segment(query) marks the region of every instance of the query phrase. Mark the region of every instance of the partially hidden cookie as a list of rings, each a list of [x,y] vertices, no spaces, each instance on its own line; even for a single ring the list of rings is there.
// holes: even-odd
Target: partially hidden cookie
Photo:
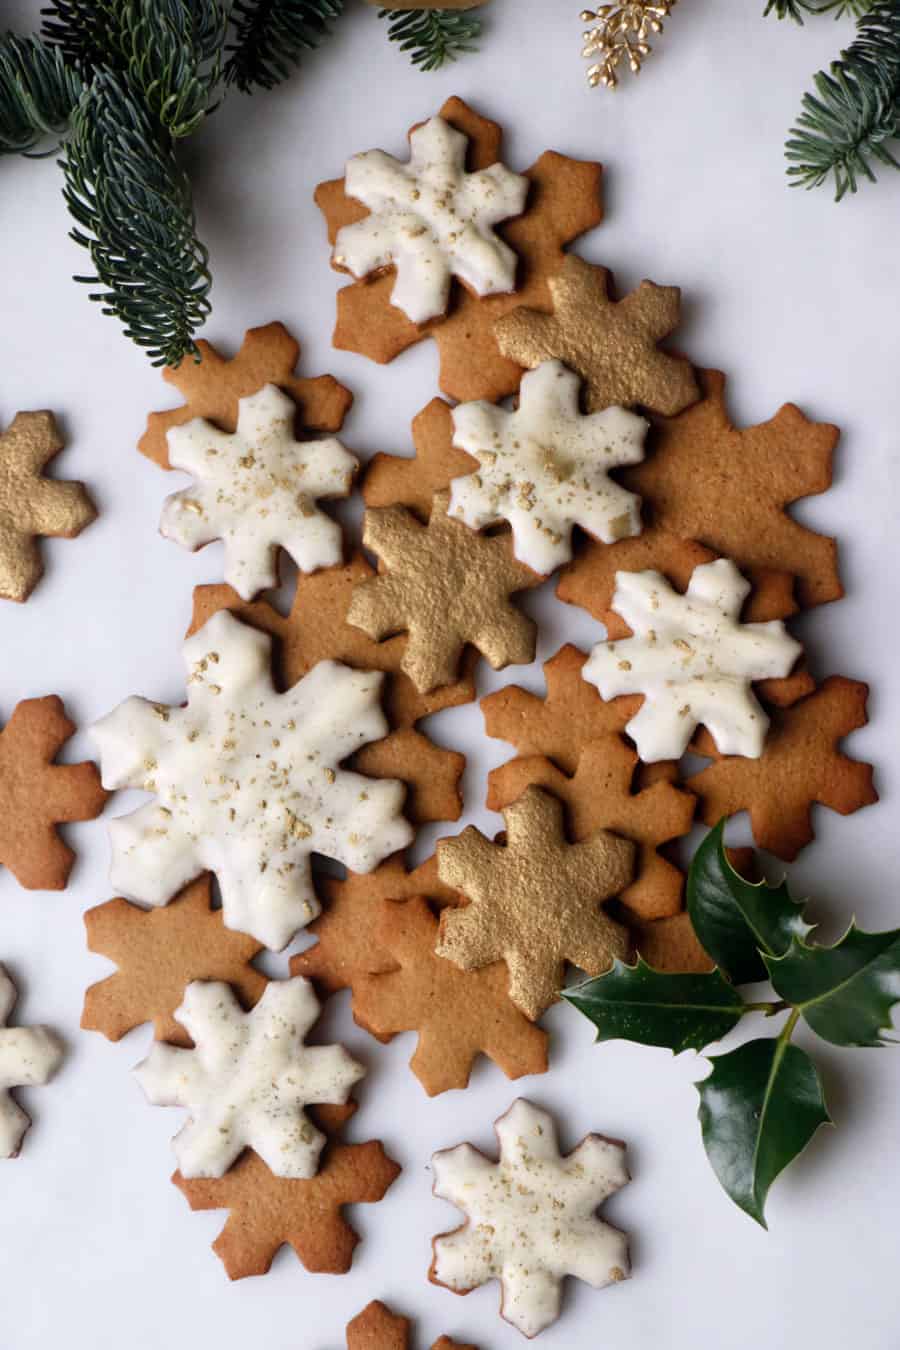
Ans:
[[[346,1350],[409,1350],[411,1325],[407,1318],[394,1314],[379,1300],[373,1300],[346,1326]],[[456,1342],[442,1335],[432,1346],[431,1350],[478,1350],[474,1345]]]
[[[446,313],[452,277],[464,282],[478,297],[514,291],[517,260],[515,253],[495,232],[495,226],[522,213],[530,182],[497,162],[484,169],[466,172],[468,137],[439,115],[415,127],[409,132],[410,158],[402,163],[380,149],[354,154],[345,165],[344,192],[368,210],[363,218],[338,228],[334,242],[333,263],[360,279],[391,266],[395,274],[389,302],[416,325]]]
[[[548,279],[562,268],[567,244],[602,221],[600,194],[601,166],[546,151],[524,175],[530,184],[523,214],[498,226],[496,233],[516,255],[515,292],[479,297],[461,283],[453,283],[447,314],[417,325],[391,302],[395,278],[393,268],[352,283],[338,292],[334,345],[384,363],[428,336],[434,337],[440,352],[440,388],[454,399],[498,399],[517,390],[522,368],[501,354],[493,333],[494,322],[509,310],[524,304],[549,307]],[[501,128],[479,115],[458,98],[450,98],[438,114],[452,128],[468,137],[467,170],[484,171],[501,159]],[[347,194],[343,178],[320,184],[314,197],[326,220],[329,240],[334,244],[339,231],[367,218],[367,208]]]
[[[464,907],[442,911],[437,953],[469,971],[503,959],[509,969],[509,998],[534,1021],[559,997],[567,962],[591,974],[599,974],[630,950],[627,931],[602,910],[601,903],[619,896],[634,878],[635,845],[602,830],[573,845],[565,839],[562,802],[533,785],[503,812],[506,828],[506,843],[489,842],[474,826],[437,844],[439,876],[444,883],[460,891],[468,902]]]
[[[320,910],[310,874],[313,851],[364,872],[411,841],[413,831],[401,814],[405,789],[398,780],[375,780],[340,767],[356,749],[387,734],[387,724],[380,706],[381,673],[355,671],[335,661],[321,661],[291,689],[279,695],[272,683],[271,638],[221,610],[183,644],[188,678],[188,704],[174,707],[131,697],[92,728],[108,787],[138,787],[157,799],[110,823],[113,886],[125,896],[153,906],[165,905],[180,888],[207,869],[220,881],[224,922],[279,950]]]
[[[62,702],[56,695],[21,701],[0,733],[0,860],[26,889],[62,890],[66,885],[76,855],[57,833],[57,824],[94,819],[101,812],[107,798],[94,763],[55,764],[57,754],[76,729],[65,713]]]
[[[342,1123],[354,1112],[354,1103],[327,1113],[319,1107],[314,1120],[328,1136],[317,1175],[303,1180],[276,1177],[253,1150],[247,1150],[222,1179],[186,1179],[176,1172],[172,1181],[182,1191],[192,1210],[228,1209],[228,1220],[212,1246],[232,1280],[267,1273],[279,1248],[289,1244],[305,1268],[313,1272],[339,1274],[349,1270],[359,1237],[341,1213],[346,1205],[380,1202],[400,1172],[400,1166],[388,1157],[379,1141],[345,1145],[334,1139]]]
[[[417,728],[419,720],[437,711],[473,700],[475,691],[471,675],[472,659],[464,658],[459,679],[429,694],[420,694],[401,668],[407,640],[403,635],[378,644],[346,621],[354,586],[376,574],[360,555],[346,564],[298,578],[291,610],[286,618],[264,601],[246,605],[229,586],[214,585],[195,588],[191,634],[204,625],[213,614],[226,609],[273,638],[276,681],[280,688],[290,689],[320,661],[335,660],[354,669],[385,672],[382,697],[390,728],[383,738],[367,744],[354,755],[348,765],[374,778],[400,779],[408,786],[404,812],[414,824],[457,819],[462,807],[459,784],[465,763],[465,756],[434,742]]]
[[[361,483],[362,494],[367,507],[406,506],[422,521],[428,521],[436,493],[449,492],[453,478],[477,471],[479,461],[454,444],[453,410],[443,399],[434,398],[414,418],[412,424],[412,439],[415,450],[413,456],[391,455],[381,452],[375,454],[366,466]]]
[[[657,569],[683,588],[693,567],[711,558],[684,552],[700,545],[731,559],[757,586],[773,573],[794,577],[797,601],[804,608],[842,597],[835,540],[809,529],[790,516],[789,505],[805,497],[825,492],[832,483],[832,459],[839,432],[835,426],[809,421],[796,406],[787,403],[768,422],[745,428],[734,427],[725,404],[725,376],[716,371],[698,372],[702,399],[674,418],[654,418],[643,463],[621,471],[621,484],[642,498],[642,536],[605,547],[584,540],[574,561],[562,571],[558,589],[559,598],[586,608],[603,623],[608,619],[617,570]],[[748,617],[758,620],[788,617],[791,607],[775,613],[771,606]]]
[[[30,1118],[11,1096],[11,1089],[45,1085],[54,1074],[63,1057],[63,1047],[54,1034],[45,1027],[9,1027],[7,1023],[16,1001],[16,988],[4,967],[0,963],[0,1159],[15,1158],[19,1153],[22,1141],[31,1123]]]
[[[207,874],[190,884],[164,908],[146,910],[119,897],[88,910],[84,916],[88,949],[113,961],[119,969],[87,989],[81,1020],[82,1029],[99,1031],[114,1042],[142,1023],[153,1022],[155,1037],[174,1045],[191,1046],[191,1038],[175,1016],[187,986],[200,979],[226,982],[238,996],[244,1009],[255,1005],[267,985],[267,978],[251,964],[263,948],[257,940],[224,927],[221,910],[211,908],[211,878]]]
[[[732,561],[724,558],[696,567],[684,595],[673,590],[659,571],[617,572],[612,607],[625,621],[634,636],[596,644],[582,672],[606,701],[621,695],[642,695],[642,706],[624,727],[645,763],[681,759],[699,723],[707,727],[721,753],[758,759],[762,753],[769,719],[752,690],[754,682],[787,678],[803,649],[788,633],[780,620],[754,624],[743,623],[740,616],[751,587]]]
[[[42,470],[62,449],[64,444],[52,412],[46,411],[17,413],[12,423],[0,436],[0,597],[18,602],[25,602],[44,573],[38,545],[38,537],[74,538],[96,518],[96,510],[83,484],[46,478]]]
[[[254,1009],[244,1011],[228,984],[214,981],[190,983],[174,1016],[193,1040],[192,1049],[156,1042],[134,1072],[151,1104],[187,1108],[190,1117],[172,1142],[182,1178],[222,1178],[246,1149],[253,1149],[277,1178],[304,1179],[315,1177],[325,1137],[310,1120],[304,1108],[319,1104],[342,1105],[365,1070],[339,1045],[305,1046],[305,1037],[319,1016],[320,1006],[309,981],[298,977],[268,983]]]
[[[630,1273],[627,1237],[598,1217],[598,1208],[629,1181],[624,1144],[595,1134],[587,1135],[571,1153],[561,1155],[553,1116],[520,1098],[495,1124],[500,1157],[495,1161],[467,1143],[433,1155],[434,1194],[456,1206],[467,1217],[459,1228],[434,1238],[430,1280],[462,1295],[496,1278],[501,1286],[500,1315],[530,1339],[559,1318],[564,1277],[572,1275],[599,1289],[626,1279]]]
[[[355,1020],[381,1038],[410,1030],[418,1033],[418,1044],[409,1066],[430,1096],[466,1087],[475,1061],[481,1053],[495,1062],[510,1079],[547,1071],[547,1037],[509,1000],[509,974],[502,961],[466,972],[434,951],[439,925],[423,896],[404,901],[382,901],[373,926],[376,948],[391,960],[395,968],[384,972],[358,976],[353,983],[353,1009]]]
[[[331,376],[308,378],[295,375],[301,347],[282,323],[276,322],[248,330],[235,357],[225,359],[210,342],[200,338],[196,344],[200,360],[189,354],[177,365],[164,367],[163,378],[180,392],[186,402],[177,408],[151,413],[139,445],[140,451],[163,468],[170,468],[167,438],[169,431],[196,418],[206,419],[225,432],[236,432],[240,400],[255,394],[266,385],[275,385],[296,404],[295,434],[302,440],[307,434],[339,432],[353,398],[349,391]]]
[[[477,649],[495,670],[512,663],[529,663],[534,657],[536,631],[534,623],[512,604],[511,595],[538,585],[544,578],[513,558],[509,537],[478,535],[447,515],[448,494],[437,494],[427,525],[402,506],[369,509],[365,514],[363,543],[379,556],[384,571],[356,586],[346,618],[375,641],[403,631],[409,635],[400,666],[423,694],[456,681],[467,644]]]
[[[868,685],[837,676],[826,679],[814,692],[784,708],[769,706],[771,724],[761,758],[753,760],[720,755],[708,734],[701,733],[691,749],[714,762],[687,778],[686,785],[699,799],[699,813],[705,824],[714,825],[723,817],[747,810],[757,845],[790,862],[813,837],[812,806],[819,803],[845,816],[878,800],[871,765],[851,759],[839,749],[843,738],[867,724],[866,707]]]
[[[454,443],[478,461],[478,470],[452,479],[449,515],[478,530],[507,521],[511,527],[515,557],[539,573],[548,574],[572,558],[572,534],[574,525],[607,544],[641,532],[640,500],[609,477],[609,471],[641,461],[647,422],[620,407],[607,407],[584,416],[579,405],[581,381],[558,361],[548,359],[523,377],[517,406],[513,411],[482,401],[464,403],[453,409]]]
[[[219,538],[224,542],[224,579],[246,600],[279,583],[278,550],[283,549],[303,573],[342,562],[343,548],[341,527],[318,507],[319,500],[348,497],[359,461],[335,437],[295,440],[296,404],[274,384],[264,384],[261,389],[240,399],[236,430],[230,434],[202,417],[169,429],[167,438],[170,467],[190,473],[196,481],[166,499],[159,524],[162,535],[194,551]]]
[[[609,296],[609,271],[570,253],[556,276],[549,279],[552,313],[523,306],[499,319],[493,329],[502,354],[530,370],[553,358],[562,362],[585,381],[587,409],[592,412],[615,405],[636,406],[674,416],[698,399],[700,393],[690,363],[661,349],[658,344],[676,329],[680,312],[680,289],[661,286],[645,280],[634,292],[616,302]]]

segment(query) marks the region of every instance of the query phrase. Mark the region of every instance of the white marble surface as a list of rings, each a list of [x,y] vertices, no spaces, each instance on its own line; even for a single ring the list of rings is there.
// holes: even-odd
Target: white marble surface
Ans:
[[[494,0],[482,53],[432,77],[414,72],[357,5],[329,46],[276,95],[232,100],[186,150],[216,279],[210,338],[231,350],[247,326],[281,317],[303,341],[305,373],[333,372],[357,394],[345,439],[359,451],[409,451],[409,419],[436,391],[436,350],[426,342],[385,369],[329,348],[336,286],[312,189],[355,151],[378,145],[399,154],[407,127],[457,92],[506,125],[506,162],[521,169],[547,147],[606,163],[607,222],[581,246],[628,287],[645,276],[684,287],[686,319],[678,342],[697,361],[726,369],[736,419],[763,421],[786,399],[843,428],[834,490],[797,514],[840,537],[848,599],[802,621],[815,669],[870,680],[874,724],[852,740],[855,754],[876,758],[884,804],[845,820],[817,811],[818,840],[795,868],[795,889],[816,894],[814,913],[834,932],[854,913],[869,928],[897,924],[896,755],[900,730],[896,630],[898,543],[897,231],[900,175],[835,208],[827,194],[786,190],[780,145],[811,73],[835,52],[843,30],[824,18],[799,30],[761,19],[762,0],[686,0],[638,84],[610,97],[587,91],[580,64],[578,8],[540,0]],[[824,1131],[771,1193],[768,1235],[729,1204],[708,1168],[696,1125],[695,1058],[617,1044],[595,1050],[587,1023],[559,1008],[546,1019],[554,1036],[552,1072],[516,1087],[483,1061],[469,1090],[428,1101],[407,1068],[412,1035],[382,1049],[353,1026],[342,995],[325,1024],[370,1066],[350,1138],[381,1137],[405,1170],[384,1204],[352,1213],[364,1238],[349,1276],[310,1276],[284,1251],[269,1277],[230,1285],[209,1246],[225,1214],[192,1214],[169,1180],[178,1113],[148,1108],[129,1072],[148,1046],[146,1027],[116,1046],[77,1030],[83,990],[108,968],[85,951],[80,911],[108,897],[108,846],[102,822],[70,829],[80,859],[64,894],[29,894],[0,872],[0,953],[23,987],[22,1020],[50,1022],[68,1041],[70,1056],[53,1086],[23,1095],[37,1122],[19,1161],[0,1164],[0,1342],[5,1350],[185,1350],[196,1343],[222,1350],[339,1350],[346,1320],[378,1295],[418,1318],[421,1348],[445,1331],[488,1350],[521,1345],[519,1334],[498,1319],[496,1286],[460,1299],[425,1282],[430,1236],[455,1224],[455,1212],[430,1196],[429,1154],[465,1138],[489,1146],[492,1121],[520,1091],[558,1111],[569,1147],[590,1128],[628,1140],[634,1180],[608,1207],[608,1216],[634,1237],[635,1279],[601,1294],[571,1283],[562,1320],[541,1337],[542,1350],[702,1350],[814,1345],[896,1347],[900,1292],[896,1276],[900,1065],[893,1050],[821,1053],[836,1129]],[[81,728],[134,691],[177,703],[183,688],[180,646],[193,584],[220,579],[219,546],[191,557],[159,537],[155,525],[170,480],[134,450],[148,410],[176,401],[144,359],[68,278],[86,259],[70,242],[54,161],[3,163],[3,315],[0,337],[0,417],[46,405],[60,414],[69,445],[56,472],[88,481],[102,517],[78,542],[47,545],[48,575],[27,607],[0,606],[0,719],[22,698],[57,691]],[[509,750],[485,739],[476,706],[437,718],[433,735],[468,752],[466,820],[493,831],[500,823],[481,808],[485,775]],[[590,642],[597,625],[544,593],[529,602],[542,619],[541,658],[567,639]],[[540,669],[480,676],[483,691],[513,680],[541,688]],[[3,17],[24,28],[37,5],[13,0]],[[83,734],[68,747],[73,757],[90,749]],[[423,831],[422,856],[441,829]]]

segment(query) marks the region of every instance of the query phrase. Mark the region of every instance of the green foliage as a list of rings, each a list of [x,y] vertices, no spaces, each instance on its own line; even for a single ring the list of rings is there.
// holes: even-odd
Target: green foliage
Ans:
[[[822,1039],[841,1046],[879,1046],[900,993],[900,929],[870,935],[852,925],[842,939],[831,947],[810,944],[802,906],[793,901],[785,883],[777,887],[749,885],[728,863],[721,823],[696,851],[688,879],[688,908],[699,938],[719,966],[707,974],[668,974],[656,971],[640,960],[632,967],[617,962],[610,972],[561,993],[598,1028],[598,1041],[620,1038],[679,1051],[700,1049],[721,1038],[749,1013],[789,1014],[778,1036],[753,1040],[713,1058],[710,1076],[699,1083],[701,1132],[710,1162],[726,1192],[745,1212],[765,1227],[764,1207],[771,1184],[829,1118],[818,1073],[809,1056],[790,1042],[800,1018]],[[764,978],[767,972],[780,1001],[745,1002],[734,987],[734,981]]]
[[[802,918],[803,906],[792,900],[785,881],[775,888],[764,882],[753,885],[740,876],[730,864],[724,847],[724,822],[720,822],[707,836],[695,855],[688,880],[687,905],[695,931],[702,945],[723,972],[737,984],[765,980],[767,971],[762,954],[781,956],[795,938],[802,940],[810,930]]]
[[[42,9],[42,36],[47,43],[57,47],[71,66],[86,80],[99,68],[119,66],[120,13],[123,7],[122,0],[55,0]]]
[[[20,38],[8,33],[0,36],[0,154],[33,153],[47,137],[61,138],[66,132],[72,111],[81,94],[82,82],[76,72],[67,65],[61,51],[44,44],[39,38]]]
[[[245,93],[257,88],[269,90],[287,79],[301,59],[303,52],[317,47],[330,31],[329,25],[343,12],[343,0],[236,0],[231,13],[235,36],[227,49],[228,57],[225,66],[225,79]]]
[[[801,112],[785,146],[789,175],[796,186],[816,187],[833,177],[836,200],[856,191],[863,177],[875,182],[874,163],[899,168],[900,164],[888,143],[900,135],[900,9],[895,0],[876,0],[859,21],[856,39],[830,67],[829,72],[819,72],[814,78],[816,94],[804,94]]]
[[[849,15],[854,18],[859,18],[868,11],[874,0],[767,0],[764,16],[774,12],[779,20],[789,18],[800,25],[804,23],[803,14],[819,15],[832,14],[834,18],[839,19]]]
[[[717,969],[707,974],[661,974],[640,959],[632,967],[617,961],[607,976],[586,981],[563,991],[562,997],[587,1017],[597,1028],[597,1040],[625,1039],[670,1049],[677,1053],[687,1049],[701,1050],[710,1043],[721,1039],[737,1024],[744,1012],[743,999]]]
[[[868,934],[852,925],[834,946],[814,946],[796,940],[784,955],[778,958],[765,957],[773,987],[778,994],[799,1010],[802,1017],[818,1036],[836,1045],[874,1047],[885,1044],[882,1033],[891,1024],[891,1009],[900,998],[900,930]]]
[[[214,105],[221,77],[221,50],[225,40],[228,18],[226,6],[219,0],[124,0],[120,8],[118,42],[122,67],[130,89],[140,94],[152,120],[176,139],[192,134]]]
[[[776,1040],[753,1040],[728,1053],[713,1058],[711,1074],[697,1086],[700,1097],[699,1118],[708,1159],[728,1196],[765,1229],[764,1207],[768,1191],[779,1174],[806,1147],[818,1127],[830,1121],[818,1072],[808,1054],[780,1037]]]
[[[75,279],[106,288],[91,296],[103,304],[104,312],[119,317],[129,338],[147,349],[154,364],[175,364],[194,349],[193,334],[210,312],[208,254],[195,235],[190,184],[170,149],[159,142],[144,106],[113,74],[98,72],[76,108],[62,165],[65,177],[64,197],[76,225],[71,237],[90,252],[96,275]]]
[[[458,11],[424,10],[379,10],[379,18],[388,19],[388,38],[399,45],[401,50],[409,53],[412,63],[424,71],[435,71],[449,62],[455,61],[460,54],[477,50],[476,42],[481,33],[481,21],[472,15]]]

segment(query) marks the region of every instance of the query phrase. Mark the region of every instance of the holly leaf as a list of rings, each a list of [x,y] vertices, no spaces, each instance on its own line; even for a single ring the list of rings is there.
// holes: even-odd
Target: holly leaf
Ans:
[[[733,1201],[765,1229],[764,1207],[769,1189],[782,1170],[806,1147],[819,1125],[830,1123],[818,1070],[804,1051],[780,1039],[753,1040],[731,1052],[713,1058],[711,1075],[697,1085],[700,1096],[699,1116],[704,1144],[710,1162],[722,1186]]]
[[[775,888],[764,882],[755,884],[747,881],[733,868],[725,852],[723,820],[709,832],[692,859],[687,886],[687,907],[698,939],[718,967],[737,984],[765,980],[767,973],[763,956],[782,956],[794,940],[801,940],[812,930],[803,920],[803,904],[792,900],[785,881]]]
[[[852,923],[843,937],[833,946],[812,946],[796,939],[783,957],[765,957],[773,987],[780,997],[797,1007],[806,1023],[823,1039],[839,1046],[877,1047],[886,1044],[881,1032],[891,1027],[891,1009],[900,999],[900,929],[876,933],[865,932]]]
[[[656,971],[639,957],[635,965],[630,966],[618,961],[608,973],[562,991],[562,996],[596,1026],[598,1041],[621,1039],[670,1049],[676,1054],[687,1049],[699,1050],[714,1041],[722,1039],[736,1024],[743,1014],[744,1004],[740,994],[715,970],[707,974],[669,974]]]

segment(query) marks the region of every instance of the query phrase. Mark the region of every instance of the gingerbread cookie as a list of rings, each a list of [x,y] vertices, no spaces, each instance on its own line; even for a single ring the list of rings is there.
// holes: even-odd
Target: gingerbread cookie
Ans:
[[[11,1028],[6,1025],[16,1001],[16,989],[4,967],[0,964],[0,1159],[16,1158],[23,1139],[31,1123],[30,1118],[12,1098],[10,1089],[45,1085],[54,1074],[63,1057],[63,1048],[54,1034],[45,1027]]]
[[[477,472],[479,461],[454,445],[454,411],[443,399],[435,398],[414,417],[412,424],[413,456],[390,455],[379,452],[369,461],[362,479],[362,494],[367,507],[406,506],[424,523],[430,516],[435,495],[443,491],[449,492],[453,478]]]
[[[165,905],[180,888],[207,868],[214,871],[221,887],[224,921],[275,950],[281,948],[320,911],[309,870],[313,851],[332,857],[357,871],[365,871],[410,842],[413,833],[401,814],[404,786],[395,780],[377,781],[339,767],[359,746],[386,735],[387,725],[379,705],[381,674],[353,671],[337,662],[321,661],[285,694],[276,693],[271,678],[271,639],[222,610],[183,645],[188,674],[188,704],[171,708],[135,697],[127,700],[92,728],[108,787],[136,787],[155,794],[157,801],[111,823],[113,885],[125,895],[152,905]]]
[[[58,697],[49,696],[20,702],[0,735],[0,860],[26,889],[64,890],[75,858],[73,850],[59,837],[57,824],[94,819],[103,809],[107,795],[101,786],[99,774],[94,763],[56,765],[56,755],[76,730]]]
[[[376,641],[401,631],[409,633],[401,665],[419,691],[425,693],[456,680],[466,644],[476,647],[495,670],[511,663],[528,663],[534,658],[536,625],[510,603],[511,594],[537,586],[543,578],[513,558],[508,537],[480,536],[447,516],[448,494],[437,494],[427,526],[401,506],[366,511],[363,542],[381,558],[385,572],[355,588],[347,619]]]
[[[630,1273],[627,1237],[597,1217],[598,1208],[629,1181],[623,1144],[591,1133],[569,1155],[560,1154],[554,1118],[521,1098],[495,1124],[500,1156],[496,1162],[466,1143],[433,1155],[434,1195],[453,1204],[467,1216],[463,1226],[434,1238],[430,1280],[463,1295],[495,1278],[501,1282],[501,1316],[530,1339],[559,1318],[564,1277],[572,1275],[599,1289],[626,1279]]]
[[[619,896],[633,878],[635,846],[602,830],[578,844],[568,844],[564,834],[561,802],[533,785],[503,812],[506,828],[506,844],[491,843],[472,825],[455,838],[440,840],[437,847],[440,880],[460,891],[470,903],[461,908],[443,910],[437,952],[468,971],[504,959],[509,970],[509,998],[534,1021],[554,1002],[563,983],[566,961],[594,975],[606,970],[616,957],[623,958],[629,949],[628,933],[601,910],[600,902]]]
[[[258,392],[264,385],[275,385],[290,397],[296,407],[295,432],[301,440],[305,434],[339,431],[352,401],[352,394],[332,377],[300,378],[295,373],[301,347],[281,322],[276,322],[248,330],[238,353],[228,360],[206,339],[197,340],[198,361],[191,353],[176,366],[165,366],[162,377],[182,394],[186,402],[179,408],[149,414],[146,430],[139,444],[140,451],[163,468],[170,468],[167,439],[169,431],[199,417],[207,420],[225,432],[236,432],[240,400]]]
[[[481,1052],[494,1061],[510,1079],[547,1071],[547,1036],[521,1013],[508,998],[509,974],[502,961],[466,972],[434,952],[439,924],[422,896],[399,903],[395,900],[383,901],[372,925],[375,949],[385,954],[395,968],[381,973],[358,975],[353,982],[353,1013],[357,1021],[382,1039],[404,1031],[418,1031],[418,1045],[409,1065],[430,1096],[467,1085],[475,1060]]]
[[[188,986],[175,1017],[191,1037],[194,1048],[186,1049],[157,1042],[134,1072],[152,1105],[181,1106],[190,1112],[189,1120],[172,1142],[183,1178],[222,1178],[246,1148],[252,1148],[275,1176],[302,1180],[315,1176],[324,1140],[303,1109],[314,1104],[342,1104],[365,1071],[340,1045],[306,1047],[304,1038],[319,1016],[320,1006],[309,981],[299,977],[269,982],[254,1009],[244,1012],[229,985],[219,982],[195,982]]]
[[[43,469],[62,449],[64,444],[52,412],[18,412],[9,428],[0,434],[0,597],[19,602],[25,602],[44,573],[37,541],[39,537],[74,538],[96,518],[96,509],[81,482],[62,482],[45,477]]]
[[[210,877],[206,874],[188,886],[164,908],[145,910],[118,897],[84,913],[88,949],[113,961],[119,970],[87,989],[80,1027],[101,1032],[114,1042],[142,1023],[153,1022],[156,1039],[187,1047],[191,1038],[174,1016],[187,986],[198,980],[216,980],[230,985],[246,1009],[255,1005],[268,982],[251,962],[264,948],[252,938],[224,927],[221,910],[212,910]]]
[[[229,1209],[229,1218],[213,1246],[231,1280],[267,1273],[278,1250],[287,1243],[308,1271],[339,1274],[349,1270],[359,1237],[343,1216],[344,1206],[381,1201],[401,1170],[377,1141],[348,1145],[335,1142],[332,1137],[355,1109],[354,1103],[327,1113],[319,1107],[316,1122],[329,1136],[317,1175],[307,1180],[277,1178],[253,1151],[247,1150],[223,1178],[187,1180],[177,1172],[172,1179],[185,1196],[192,1210]]]
[[[301,571],[309,572],[342,562],[343,547],[340,526],[316,507],[317,500],[347,497],[359,463],[335,437],[302,441],[294,440],[296,404],[273,384],[265,384],[259,391],[240,399],[236,431],[228,434],[201,417],[168,430],[169,465],[192,474],[196,482],[166,499],[160,525],[162,535],[194,551],[219,538],[224,541],[225,559],[224,578],[245,600],[250,600],[261,590],[278,585],[278,550],[283,547]]]
[[[580,380],[556,360],[543,362],[523,377],[517,409],[510,411],[482,401],[460,405],[453,410],[454,443],[478,461],[478,470],[452,480],[449,515],[478,530],[506,521],[511,525],[515,556],[538,573],[548,574],[572,558],[572,530],[575,525],[606,544],[640,532],[640,500],[609,478],[607,471],[641,461],[646,422],[621,408],[609,407],[584,417],[579,408]]]
[[[373,1300],[346,1326],[346,1350],[409,1350],[410,1323],[407,1318],[393,1314],[381,1301]],[[478,1350],[475,1346],[456,1342],[442,1335],[432,1346],[432,1350]]]
[[[474,699],[474,686],[470,672],[473,662],[464,658],[462,674],[454,683],[423,696],[400,668],[407,641],[402,635],[377,644],[345,620],[355,585],[376,574],[361,556],[340,567],[298,577],[292,608],[286,619],[264,600],[248,606],[228,586],[202,586],[195,589],[191,634],[224,608],[274,638],[275,674],[280,688],[290,688],[321,660],[337,660],[354,669],[384,671],[383,700],[392,731],[382,739],[366,745],[349,761],[349,766],[375,778],[398,778],[407,784],[408,794],[404,809],[408,819],[417,825],[435,820],[456,820],[461,810],[459,783],[466,759],[462,754],[437,745],[416,728],[419,720],[433,713]]]
[[[548,282],[554,310],[550,315],[524,306],[498,320],[494,330],[501,352],[520,365],[532,369],[549,360],[561,360],[586,383],[586,408],[591,412],[616,405],[641,407],[671,415],[681,411],[700,397],[690,362],[659,349],[659,342],[673,332],[679,320],[680,292],[677,287],[661,287],[644,280],[636,291],[616,303],[609,297],[609,272],[570,253],[558,274]]]
[[[787,677],[802,651],[801,645],[787,634],[783,623],[745,624],[739,618],[751,586],[729,559],[722,559],[697,567],[683,596],[674,591],[659,572],[617,573],[612,608],[625,620],[634,636],[625,640],[598,642],[583,669],[584,678],[596,686],[605,701],[621,695],[643,694],[643,705],[625,727],[645,764],[682,757],[698,724],[707,726],[721,754],[760,758],[769,721],[752,690],[752,682]]]
[[[546,151],[524,175],[530,184],[524,213],[498,227],[497,234],[518,258],[515,292],[479,297],[462,283],[452,286],[448,311],[424,324],[415,324],[391,302],[395,277],[390,269],[340,290],[333,342],[335,347],[358,352],[384,364],[425,337],[433,337],[440,351],[440,388],[459,401],[482,398],[496,400],[517,390],[522,369],[500,353],[493,332],[494,321],[519,305],[550,306],[548,279],[558,273],[564,262],[566,245],[602,220],[600,193],[601,166]],[[500,127],[480,116],[458,98],[450,98],[439,111],[441,121],[468,138],[467,170],[481,172],[500,162]],[[320,184],[314,197],[327,222],[329,240],[334,244],[340,230],[367,219],[367,208],[347,194],[343,179]]]

